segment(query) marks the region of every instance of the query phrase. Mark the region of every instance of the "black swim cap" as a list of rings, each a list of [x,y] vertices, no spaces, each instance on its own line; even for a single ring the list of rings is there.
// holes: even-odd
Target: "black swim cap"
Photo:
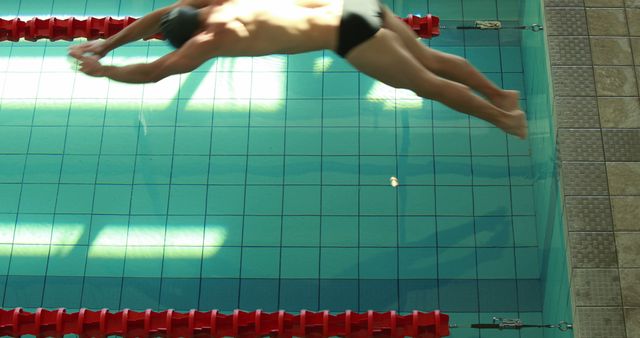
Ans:
[[[197,9],[189,6],[185,6],[176,8],[163,16],[161,24],[161,31],[165,37],[176,49],[179,48],[187,42],[200,28],[199,14]]]

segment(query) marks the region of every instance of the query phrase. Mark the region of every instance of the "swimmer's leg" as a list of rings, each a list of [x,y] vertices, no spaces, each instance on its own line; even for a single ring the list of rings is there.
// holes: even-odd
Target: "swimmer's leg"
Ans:
[[[524,138],[527,134],[527,124],[524,112],[518,109],[507,111],[500,108],[473,93],[470,88],[462,84],[439,77],[423,66],[407,49],[396,34],[390,30],[382,28],[374,37],[351,50],[346,56],[348,61],[359,70],[393,87],[409,89],[422,97],[439,101],[456,110],[485,120],[495,125],[508,133]]]
[[[398,18],[385,6],[383,6],[384,23],[383,26],[396,33],[413,57],[429,70],[439,76],[468,86],[480,93],[487,98],[495,105],[507,111],[519,110],[519,92],[511,90],[503,90],[499,88],[487,78],[464,58],[432,49],[426,46],[418,40],[418,36],[403,22]]]

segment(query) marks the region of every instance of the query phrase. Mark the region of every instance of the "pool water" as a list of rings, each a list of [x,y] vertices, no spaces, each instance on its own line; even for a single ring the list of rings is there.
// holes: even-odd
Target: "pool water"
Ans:
[[[521,318],[528,324],[571,319],[562,236],[561,210],[556,207],[553,166],[542,165],[554,152],[546,127],[550,120],[549,86],[537,77],[546,71],[543,33],[515,31],[461,31],[452,27],[472,24],[474,20],[501,20],[505,26],[539,18],[539,1],[485,0],[384,0],[398,15],[434,13],[447,27],[440,37],[425,42],[434,48],[466,57],[499,86],[522,91],[522,107],[535,107],[530,141],[517,140],[486,123],[405,91],[392,89],[358,72],[332,52],[212,60],[194,72],[146,85],[126,85],[75,73],[65,54],[70,42],[0,42],[0,291],[2,307],[146,309],[299,310],[443,310],[459,325],[491,321],[491,317]],[[167,0],[11,0],[0,3],[2,16],[139,16],[172,2]],[[118,64],[151,61],[171,51],[163,41],[133,43],[108,55],[104,62]],[[542,330],[489,332],[457,328],[451,337],[542,337]],[[533,60],[522,51],[539,51],[539,58]],[[397,176],[400,186],[392,188],[389,178]]]

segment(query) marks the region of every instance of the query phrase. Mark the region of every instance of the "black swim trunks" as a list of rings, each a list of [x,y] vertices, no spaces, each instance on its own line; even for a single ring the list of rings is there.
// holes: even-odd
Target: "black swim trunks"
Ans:
[[[369,39],[381,29],[383,23],[382,14],[382,9],[379,0],[344,0],[343,12],[339,30],[339,38],[337,52],[340,56],[344,57],[350,50]]]

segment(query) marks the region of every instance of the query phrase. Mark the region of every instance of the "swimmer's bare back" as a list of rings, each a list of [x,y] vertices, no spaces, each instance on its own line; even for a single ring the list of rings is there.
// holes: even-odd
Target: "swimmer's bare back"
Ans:
[[[255,56],[273,54],[292,54],[324,49],[335,50],[337,44],[338,32],[342,11],[342,1],[327,0],[218,0],[216,4],[206,7],[202,14],[206,16],[204,29],[214,36],[218,47],[217,56]]]

